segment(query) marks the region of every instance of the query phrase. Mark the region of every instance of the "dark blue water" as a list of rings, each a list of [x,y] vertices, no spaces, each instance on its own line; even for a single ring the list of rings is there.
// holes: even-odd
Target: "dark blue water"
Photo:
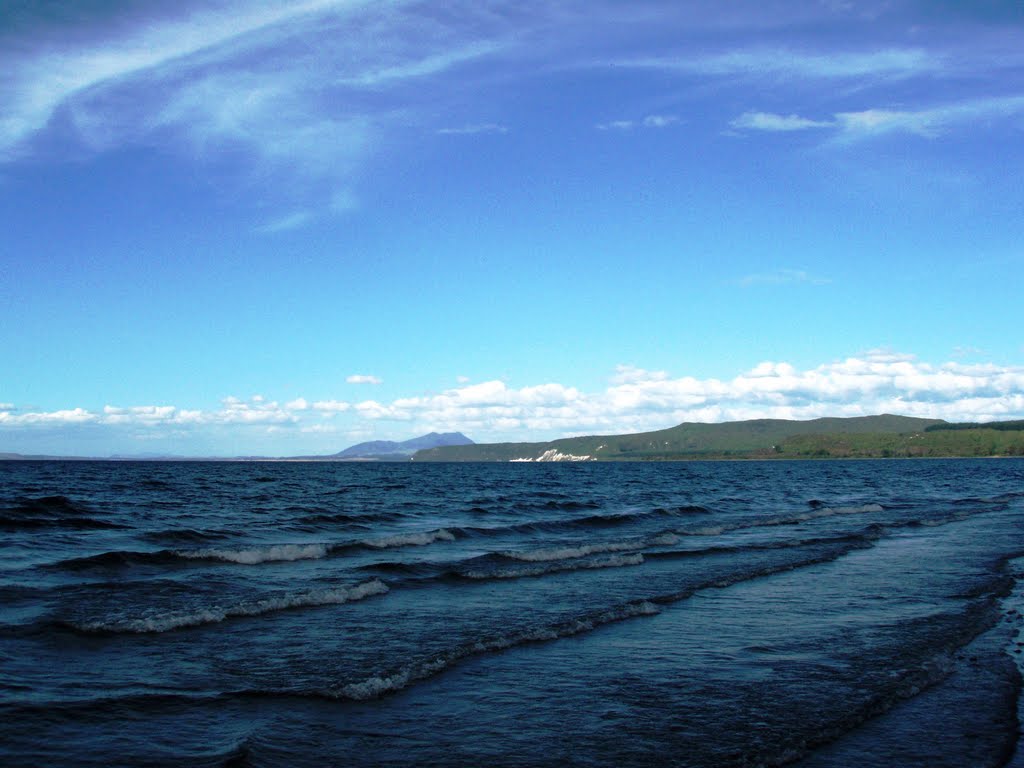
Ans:
[[[1021,597],[1016,587],[1024,546],[1024,460],[448,465],[440,464],[0,462],[0,763],[6,766],[643,765],[968,766],[1017,764]]]

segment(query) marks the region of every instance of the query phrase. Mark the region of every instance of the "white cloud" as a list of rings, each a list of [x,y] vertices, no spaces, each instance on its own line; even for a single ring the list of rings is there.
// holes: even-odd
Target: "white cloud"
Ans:
[[[615,374],[611,380],[614,385],[625,384],[641,381],[663,380],[668,378],[668,374],[663,371],[650,371],[630,365],[617,365]]]
[[[558,435],[594,432],[624,432],[663,427],[684,421],[717,421],[766,417],[806,419],[824,416],[856,416],[886,412],[960,420],[986,420],[1024,416],[1024,367],[970,366],[954,363],[933,365],[887,350],[877,350],[803,371],[786,362],[764,362],[730,380],[672,377],[667,373],[620,365],[607,390],[590,394],[556,383],[514,389],[497,380],[454,388],[436,395],[397,399],[391,402],[366,401],[354,407],[360,416],[369,420],[411,422],[435,429],[459,430],[481,436],[512,431],[527,433],[509,438],[528,439],[540,432]]]
[[[802,117],[794,114],[786,115],[781,115],[770,113],[752,111],[745,113],[732,121],[730,125],[735,128],[740,129],[781,132],[804,130],[816,128],[833,127],[834,123],[830,121],[818,121]]]
[[[26,52],[24,43],[18,47],[22,56],[16,56],[14,47],[1,61],[6,74],[0,82],[0,95],[4,96],[6,115],[0,123],[0,152],[11,149],[45,126],[58,108],[75,96],[107,87],[116,87],[128,80],[143,74],[153,75],[185,65],[193,56],[206,55],[261,30],[266,30],[306,15],[326,10],[339,4],[331,0],[312,0],[298,3],[276,2],[247,7],[236,2],[219,13],[206,11],[181,18],[154,19],[127,32],[113,25],[111,33],[122,30],[121,37],[109,36],[89,44],[39,44],[34,50]]]
[[[36,425],[69,425],[90,423],[98,421],[100,417],[96,414],[85,409],[78,407],[71,409],[65,409],[48,412],[29,412],[17,414],[11,413],[11,409],[0,410],[0,427],[7,426]]]
[[[214,4],[181,3],[135,10],[123,9],[92,25],[78,17],[61,29],[60,12],[33,28],[25,27],[18,37],[0,35],[0,162],[30,155],[44,145],[34,142],[52,128],[65,129],[65,150],[102,152],[127,146],[156,146],[217,167],[219,176],[247,189],[257,186],[270,214],[257,232],[278,233],[306,225],[319,216],[354,209],[353,183],[382,136],[423,119],[437,107],[424,90],[449,72],[495,54],[507,45],[508,20],[502,15],[469,9],[463,14],[426,14],[409,2],[353,0],[228,0]],[[402,91],[394,98],[380,98],[382,91]],[[503,130],[496,126],[476,126],[481,130]]]
[[[346,377],[346,382],[352,384],[370,384],[374,385],[381,384],[382,380],[376,376],[364,374],[354,374]]]
[[[291,214],[276,218],[257,228],[259,232],[270,234],[292,230],[301,228],[313,220],[313,214],[309,211],[298,211]]]
[[[0,409],[0,430],[68,429],[81,425],[107,429],[134,428],[149,434],[242,430],[236,440],[248,440],[253,427],[272,428],[278,435],[359,434],[419,434],[429,431],[462,431],[477,440],[531,440],[581,434],[617,434],[663,428],[685,421],[713,422],[757,418],[808,419],[825,416],[856,416],[888,413],[966,421],[1024,418],[1024,366],[953,362],[930,364],[894,350],[879,349],[802,370],[786,361],[764,361],[731,378],[700,378],[626,365],[618,366],[605,389],[588,392],[555,381],[515,388],[500,380],[464,384],[435,394],[355,403],[327,399],[309,404],[303,397],[281,405],[276,400],[225,398],[220,408],[208,411],[182,409],[165,405],[120,407],[108,405],[97,413],[83,408],[23,413]]]
[[[868,109],[860,111],[836,113],[836,120],[844,135],[850,138],[856,138],[894,132],[912,133],[929,138],[940,135],[946,129],[965,123],[977,123],[994,119],[1024,114],[1024,96],[1006,96],[1006,97],[975,99],[945,104],[930,108],[915,110]]]
[[[638,58],[616,62],[617,66],[652,69],[689,74],[720,76],[777,77],[816,79],[834,79],[861,78],[872,76],[911,76],[933,71],[943,66],[943,61],[921,49],[886,49],[864,52],[831,52],[827,54],[810,53],[782,48],[759,48],[696,56]]]
[[[420,78],[442,72],[458,65],[466,63],[497,52],[501,47],[494,41],[481,41],[468,44],[460,48],[441,52],[410,60],[391,66],[368,70],[341,80],[343,84],[374,88],[396,81]]]
[[[662,128],[675,124],[679,122],[679,118],[672,115],[647,115],[642,121],[643,127]]]
[[[328,413],[339,413],[347,411],[351,408],[351,404],[345,401],[331,400],[316,401],[312,405],[312,409],[318,411]]]
[[[649,115],[639,120],[617,120],[598,124],[595,126],[598,130],[609,131],[627,131],[636,128],[664,128],[676,124],[680,122],[678,117],[673,115]]]
[[[458,127],[450,127],[438,129],[437,133],[441,135],[465,135],[488,134],[502,134],[507,133],[509,129],[503,125],[492,123],[484,123],[480,124],[471,124]]]
[[[1024,96],[1008,96],[1006,97],[968,100],[915,110],[902,110],[875,108],[835,113],[832,120],[814,120],[794,114],[786,115],[749,111],[731,121],[730,126],[737,129],[777,132],[832,128],[840,139],[847,141],[862,139],[893,133],[908,133],[927,138],[935,138],[950,128],[966,124],[981,124],[991,120],[1024,114]]]

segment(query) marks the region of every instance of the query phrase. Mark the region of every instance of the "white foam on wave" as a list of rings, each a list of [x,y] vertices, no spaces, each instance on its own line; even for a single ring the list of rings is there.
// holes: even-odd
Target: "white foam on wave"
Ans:
[[[215,606],[193,610],[132,618],[90,622],[77,625],[82,630],[95,632],[99,631],[129,633],[160,633],[180,628],[220,622],[228,618],[253,616],[295,608],[344,604],[388,592],[389,588],[379,578],[350,587],[314,590],[303,592],[277,595],[259,600],[244,602],[231,606]]]
[[[651,538],[646,541],[648,546],[673,546],[679,542],[679,536],[674,533],[665,533]]]
[[[215,549],[179,550],[174,553],[179,556],[190,559],[211,559],[248,565],[278,561],[292,561],[306,559],[319,559],[328,555],[328,546],[324,544],[286,544],[240,549]]]
[[[559,572],[640,565],[644,563],[644,556],[638,553],[630,555],[615,555],[582,562],[558,563],[546,565],[527,566],[516,568],[499,569],[494,571],[483,571],[479,570],[469,571],[463,574],[466,578],[477,579],[504,579],[539,576]]]
[[[453,666],[465,658],[486,653],[500,651],[524,644],[554,640],[587,632],[603,625],[635,617],[660,613],[660,608],[648,600],[623,605],[589,617],[574,619],[567,622],[478,640],[427,660],[408,665],[389,675],[374,676],[357,683],[348,684],[337,690],[324,692],[332,697],[359,700],[376,698],[401,689],[412,683],[432,676]]]
[[[805,513],[783,519],[781,523],[797,523],[820,518],[841,515],[859,514],[885,511],[883,507],[876,503],[871,503],[857,506],[837,507],[825,507]]]
[[[499,554],[512,559],[529,562],[548,562],[581,558],[596,554],[615,552],[641,550],[649,547],[670,546],[678,542],[678,536],[672,533],[664,533],[650,538],[600,542],[585,544],[546,548],[524,551],[504,551]]]
[[[398,534],[380,539],[368,540],[362,543],[375,548],[389,548],[407,546],[423,546],[438,541],[454,541],[455,537],[451,532],[445,529],[438,529],[433,531],[405,534]]]
[[[586,557],[590,555],[608,552],[625,551],[640,549],[645,545],[642,541],[617,541],[559,547],[553,547],[527,551],[503,551],[501,555],[517,560],[529,562],[545,562]]]

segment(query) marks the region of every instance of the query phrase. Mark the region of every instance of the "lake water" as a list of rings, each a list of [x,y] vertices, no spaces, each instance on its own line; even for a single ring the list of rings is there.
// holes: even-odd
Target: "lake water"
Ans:
[[[1024,552],[1024,460],[989,460],[567,464],[496,464],[0,462],[0,763],[6,766],[376,766],[434,765],[547,766],[1021,766],[1016,754],[1023,600],[1016,586]]]

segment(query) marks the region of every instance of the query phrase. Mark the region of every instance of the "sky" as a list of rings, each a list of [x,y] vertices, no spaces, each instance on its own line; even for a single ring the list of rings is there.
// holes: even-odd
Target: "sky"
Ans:
[[[7,0],[0,5],[0,451],[78,455],[294,455],[332,453],[356,442],[459,430],[478,442],[644,431],[690,421],[900,414],[960,420],[1024,419],[1024,5],[1017,1],[832,0],[732,2],[236,0],[155,2]]]

